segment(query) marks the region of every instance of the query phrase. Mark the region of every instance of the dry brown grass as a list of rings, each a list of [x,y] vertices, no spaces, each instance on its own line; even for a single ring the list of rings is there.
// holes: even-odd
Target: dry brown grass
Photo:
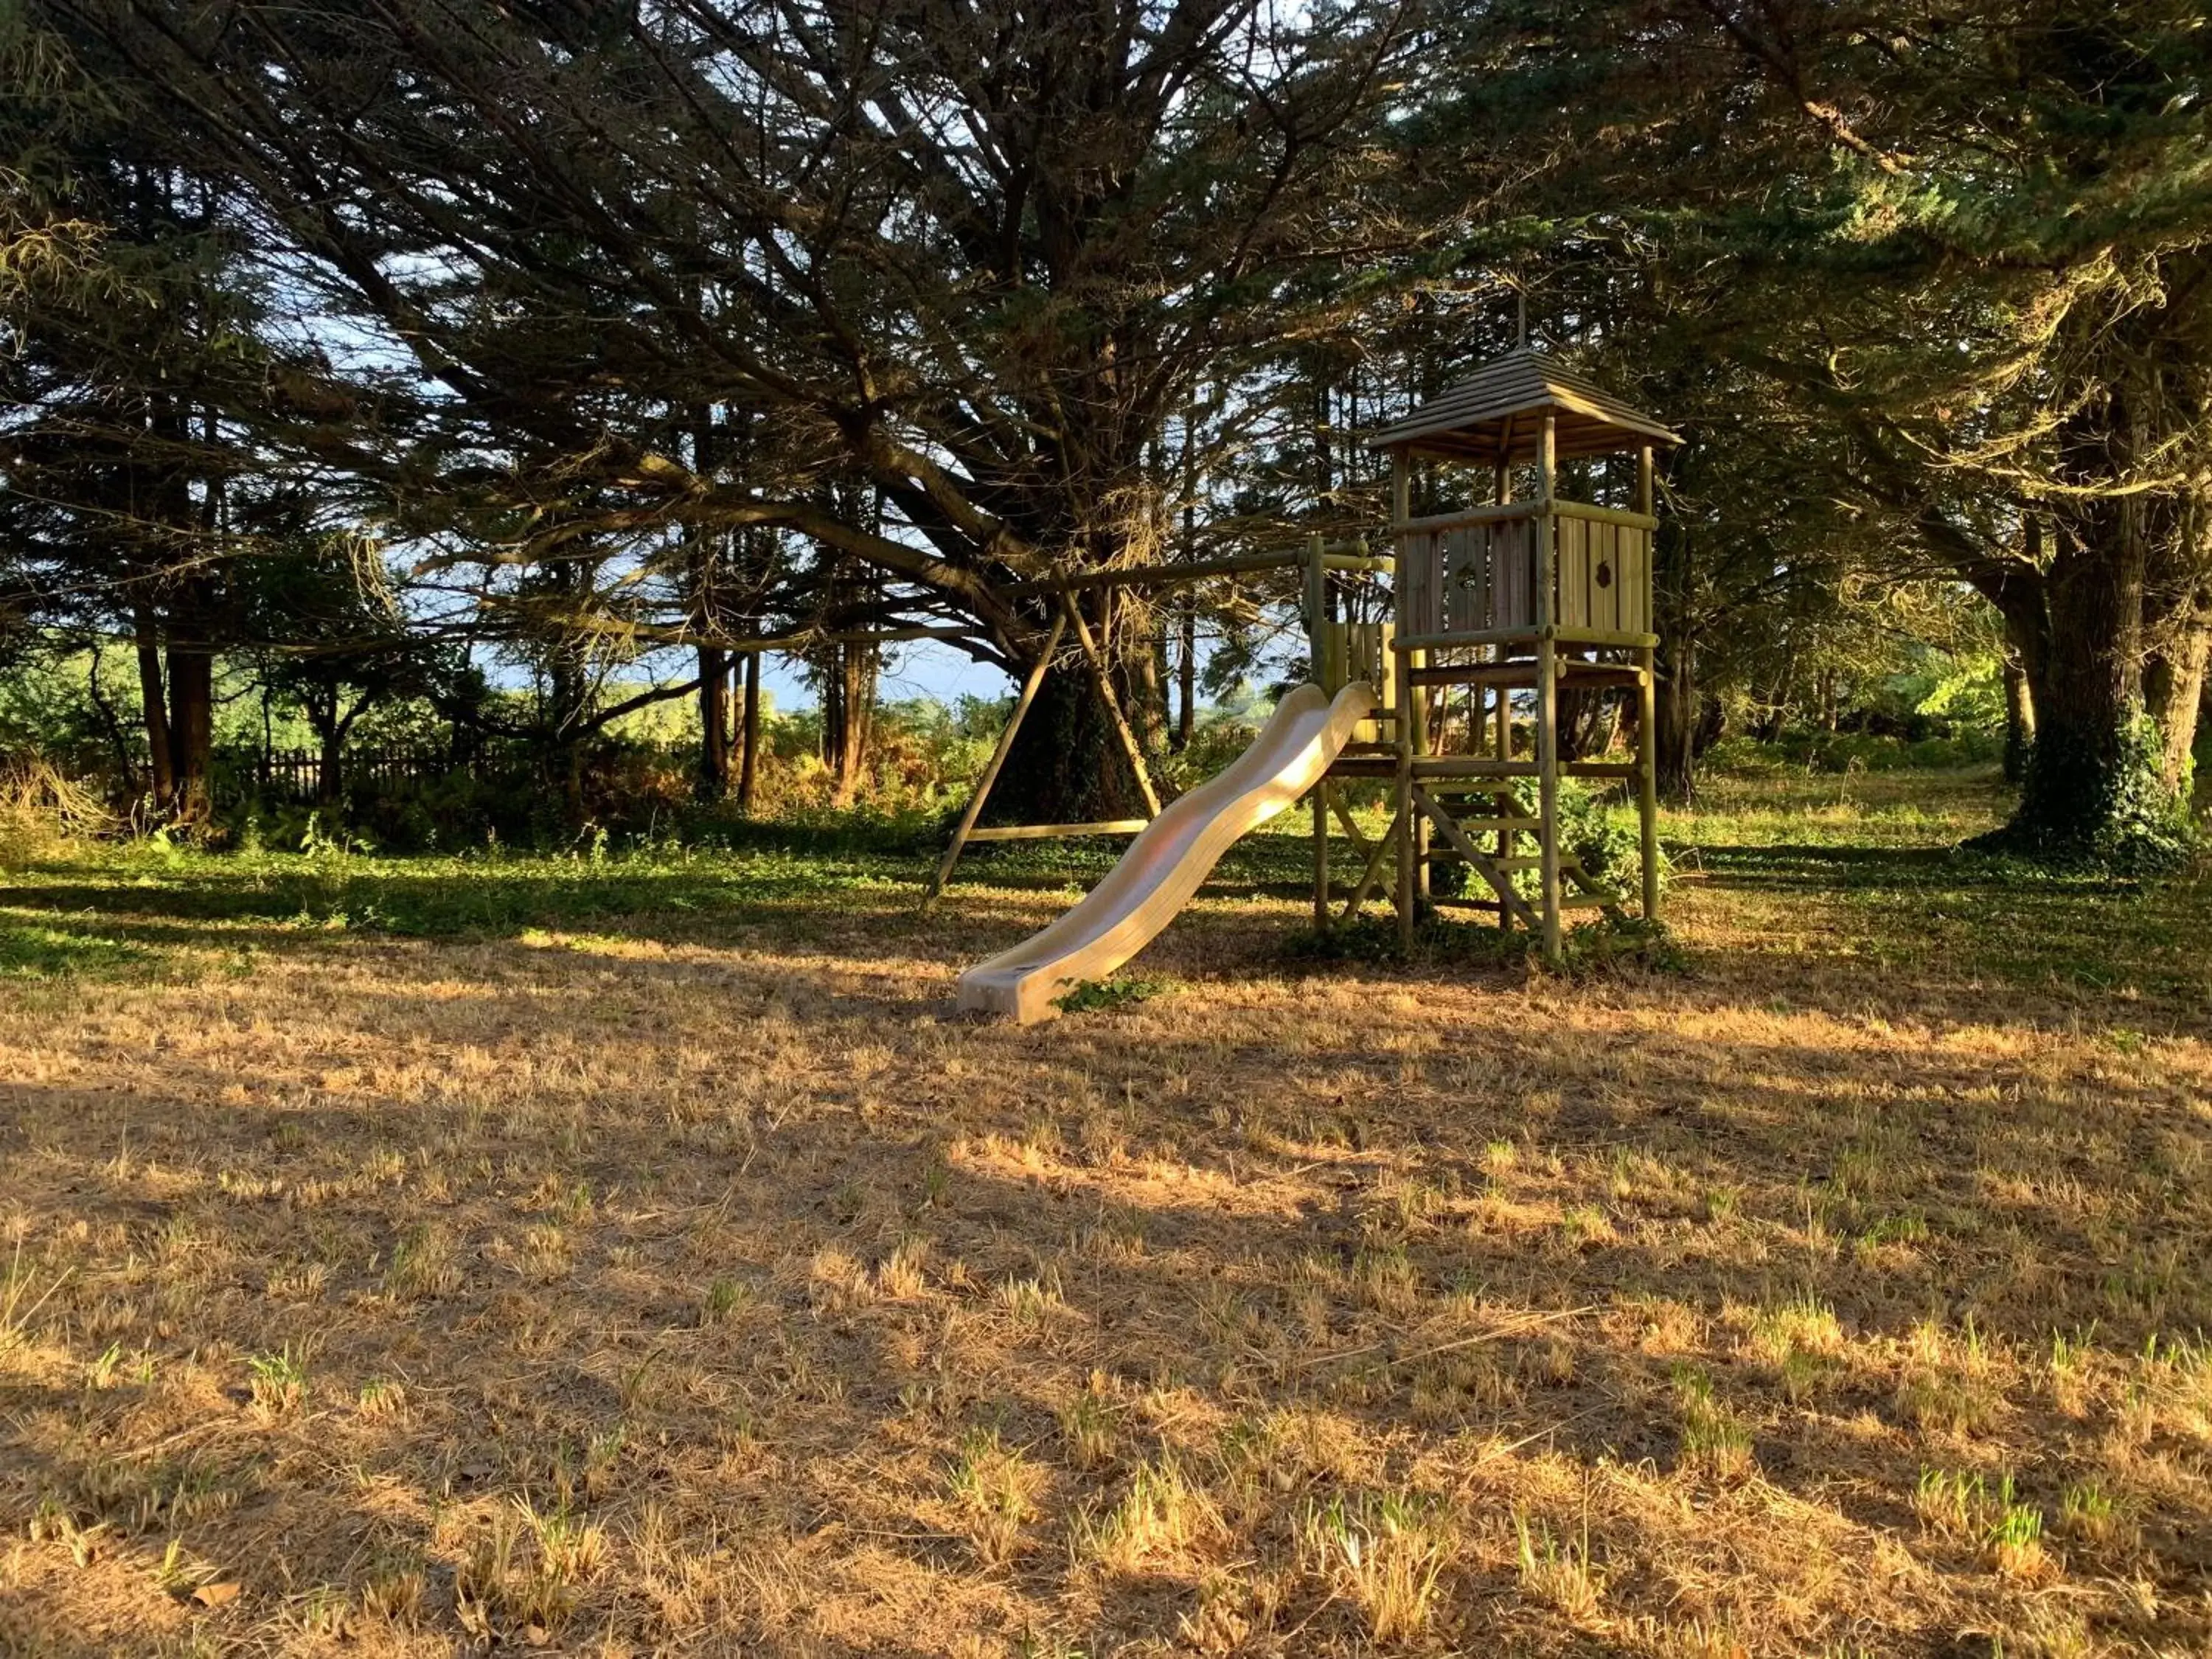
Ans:
[[[1146,960],[1179,994],[1030,1032],[948,1022],[957,967],[1049,914],[1054,894],[970,888],[927,924],[898,890],[768,927],[678,919],[444,942],[263,927],[249,971],[40,982],[0,1006],[0,1646],[40,1653],[445,1653],[492,1640],[589,1654],[1643,1653],[2200,1653],[2212,1638],[2212,1349],[2204,1346],[2211,1046],[2196,1000],[1995,975],[1929,945],[1943,924],[1712,857],[1676,897],[1694,973],[1566,983],[1490,970],[1284,965],[1295,899],[1232,891],[1210,899]]]

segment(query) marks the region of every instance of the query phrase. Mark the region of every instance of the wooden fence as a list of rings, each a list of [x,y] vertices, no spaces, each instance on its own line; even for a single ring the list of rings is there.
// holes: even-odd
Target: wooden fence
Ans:
[[[236,799],[256,797],[267,801],[310,803],[322,797],[323,763],[319,751],[304,749],[279,750],[265,753],[257,749],[223,749],[215,755],[215,779],[218,799]],[[340,760],[341,786],[349,793],[404,794],[428,783],[456,776],[482,776],[487,769],[483,757],[457,757],[443,752],[372,750],[346,751]],[[489,769],[503,772],[513,769],[496,763]]]
[[[351,797],[403,797],[446,780],[465,778],[527,787],[537,776],[530,757],[511,746],[496,745],[459,757],[438,750],[347,749],[340,758],[342,793]],[[321,799],[322,764],[319,750],[286,748],[265,753],[255,747],[218,747],[214,757],[214,786],[217,801],[227,805],[256,799],[266,803],[312,804]],[[685,745],[624,745],[623,754],[645,753],[653,762],[688,773],[697,767],[697,750]]]

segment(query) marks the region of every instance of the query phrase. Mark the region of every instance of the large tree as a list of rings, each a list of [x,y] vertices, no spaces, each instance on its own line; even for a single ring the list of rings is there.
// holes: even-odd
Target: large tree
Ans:
[[[1393,9],[1220,0],[1077,0],[1048,5],[688,0],[653,7],[379,0],[343,14],[246,1],[215,9],[171,0],[41,0],[41,9],[100,42],[100,67],[248,189],[296,256],[298,275],[411,353],[462,451],[492,437],[510,459],[471,482],[526,510],[558,478],[599,502],[588,532],[659,557],[668,524],[783,527],[877,577],[876,621],[963,626],[971,653],[1019,672],[1043,648],[1054,603],[1024,580],[1155,557],[1166,526],[1158,446],[1204,380],[1230,378],[1334,315],[1336,276],[1396,236],[1366,187],[1402,31]],[[1074,675],[1055,677],[1006,793],[1021,808],[1082,816],[1127,806],[1096,698]],[[699,409],[742,413],[763,436],[742,461],[702,469],[655,424]],[[1153,640],[1093,592],[1090,620],[1124,680],[1151,672]],[[515,542],[532,558],[554,550],[525,526]],[[547,519],[583,534],[572,500]],[[1233,421],[1199,428],[1228,445]],[[863,498],[880,520],[839,508]]]

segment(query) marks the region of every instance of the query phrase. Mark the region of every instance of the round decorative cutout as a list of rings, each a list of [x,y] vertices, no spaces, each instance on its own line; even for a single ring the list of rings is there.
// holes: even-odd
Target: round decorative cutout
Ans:
[[[1613,580],[1613,569],[1609,562],[1601,562],[1596,568],[1595,578],[1597,586],[1601,588],[1609,588]]]

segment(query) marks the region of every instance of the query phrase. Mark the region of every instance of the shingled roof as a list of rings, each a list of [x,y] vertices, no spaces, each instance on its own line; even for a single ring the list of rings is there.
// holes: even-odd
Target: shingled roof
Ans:
[[[1520,464],[1534,457],[1543,413],[1554,415],[1556,454],[1561,458],[1613,453],[1650,444],[1679,444],[1680,436],[1540,350],[1523,346],[1492,361],[1394,424],[1374,433],[1367,440],[1368,447],[1470,460]]]

